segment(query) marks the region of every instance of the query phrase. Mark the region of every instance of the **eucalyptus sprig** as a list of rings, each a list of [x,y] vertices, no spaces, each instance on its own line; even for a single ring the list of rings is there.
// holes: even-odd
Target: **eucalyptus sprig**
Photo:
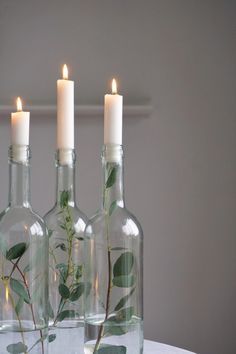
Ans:
[[[8,294],[10,301],[12,307],[16,315],[17,320],[19,324],[20,333],[22,341],[17,343],[12,343],[7,345],[6,349],[8,353],[14,353],[12,354],[23,353],[27,354],[39,343],[41,342],[42,354],[44,354],[44,341],[47,336],[43,335],[42,330],[39,330],[40,338],[35,342],[31,348],[28,348],[25,342],[24,331],[22,326],[21,315],[21,310],[24,303],[29,307],[32,317],[33,324],[36,330],[35,312],[34,314],[33,302],[34,300],[29,288],[26,276],[26,273],[30,272],[33,266],[33,262],[28,264],[23,270],[20,267],[20,262],[27,250],[30,246],[24,242],[17,243],[8,250],[3,238],[1,238],[0,245],[0,250],[6,261],[11,263],[12,267],[11,271],[9,275],[1,274],[1,280],[5,289]],[[13,294],[19,298],[16,304],[15,302]],[[19,276],[19,279],[15,278],[14,274],[16,271]],[[34,263],[38,260],[34,259]]]
[[[62,237],[59,244],[58,242],[51,251],[51,255],[53,256],[55,264],[55,270],[59,275],[59,282],[58,291],[60,299],[56,315],[51,312],[51,314],[54,319],[54,325],[68,318],[75,318],[80,315],[75,309],[65,310],[66,303],[72,305],[77,301],[78,301],[84,292],[85,284],[81,280],[83,273],[83,266],[74,263],[72,258],[73,242],[83,241],[83,239],[77,235],[74,226],[74,221],[69,203],[70,197],[70,191],[65,190],[60,193],[60,210],[58,214],[61,218],[60,227],[67,237],[65,241]],[[57,263],[54,251],[57,249],[67,254],[67,263]]]
[[[105,318],[103,322],[100,326],[93,352],[95,354],[126,354],[127,350],[126,346],[121,346],[102,344],[101,341],[104,336],[113,335],[119,336],[125,334],[128,328],[124,325],[124,321],[130,321],[134,313],[134,307],[125,307],[128,301],[135,291],[135,277],[133,273],[133,268],[135,260],[134,253],[129,251],[124,247],[111,247],[110,243],[109,230],[110,219],[112,216],[118,205],[116,200],[112,201],[111,205],[107,205],[109,199],[108,197],[109,189],[115,184],[117,176],[117,165],[113,165],[108,168],[108,174],[104,188],[104,203],[105,207],[108,212],[105,212],[106,235],[107,243],[108,274],[108,279],[106,299],[105,310]],[[125,296],[120,299],[110,315],[110,298],[113,287],[126,288],[130,290]],[[112,251],[124,251],[116,260],[112,266],[111,255]]]

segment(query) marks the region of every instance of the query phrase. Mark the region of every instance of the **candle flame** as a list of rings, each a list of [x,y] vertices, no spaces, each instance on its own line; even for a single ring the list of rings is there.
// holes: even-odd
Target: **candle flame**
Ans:
[[[66,64],[64,64],[63,67],[63,79],[67,80],[68,78],[68,68]]]
[[[112,94],[117,94],[117,83],[114,77],[112,80]]]
[[[17,109],[17,111],[22,111],[22,101],[20,97],[17,97],[16,103]]]

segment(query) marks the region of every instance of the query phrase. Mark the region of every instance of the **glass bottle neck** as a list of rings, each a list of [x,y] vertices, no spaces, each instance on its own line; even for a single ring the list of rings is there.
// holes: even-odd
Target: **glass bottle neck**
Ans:
[[[29,146],[12,145],[9,149],[9,206],[26,207],[26,208],[30,207],[30,151]]]
[[[57,172],[56,195],[56,204],[61,205],[62,192],[68,192],[68,205],[75,206],[75,163],[76,157],[74,149],[59,149],[56,153],[56,168]]]
[[[110,144],[108,145],[104,145],[102,154],[103,172],[103,202],[102,207],[106,210],[110,212],[116,206],[114,205],[118,205],[123,208],[125,204],[124,199],[123,174],[123,150],[121,145]]]

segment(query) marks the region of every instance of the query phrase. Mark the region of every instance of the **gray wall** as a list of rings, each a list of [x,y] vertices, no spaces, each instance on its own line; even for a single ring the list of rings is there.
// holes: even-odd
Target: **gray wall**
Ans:
[[[236,102],[235,98],[236,50],[236,1],[169,0],[125,1],[120,0],[80,1],[76,0],[64,1],[0,0],[0,104],[13,104],[14,96],[21,95],[30,104],[56,103],[55,84],[61,64],[67,62],[76,81],[76,103],[81,104],[103,104],[103,92],[108,92],[108,83],[114,73],[118,76],[125,103],[132,104],[151,102],[154,108],[152,115],[147,118],[126,117],[124,123],[126,201],[129,207],[141,221],[145,234],[145,334],[146,338],[184,347],[203,354],[236,354],[236,284],[235,280],[236,260],[236,189],[235,185],[236,169]],[[101,168],[99,159],[103,135],[101,117],[81,117],[76,117],[76,143],[79,159],[78,200],[81,207],[89,216],[96,209],[100,201]],[[56,117],[31,116],[32,170],[32,195],[34,207],[44,214],[54,200],[54,158]],[[7,196],[7,148],[9,141],[9,117],[1,114],[0,121],[0,207],[5,207]]]

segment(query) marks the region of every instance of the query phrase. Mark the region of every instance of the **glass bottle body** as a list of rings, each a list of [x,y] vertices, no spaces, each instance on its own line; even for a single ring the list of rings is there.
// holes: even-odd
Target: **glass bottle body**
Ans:
[[[104,177],[103,205],[101,211],[94,216],[87,224],[85,232],[85,277],[87,296],[85,309],[85,354],[94,353],[104,354],[108,353],[129,354],[139,354],[143,352],[143,296],[142,291],[143,273],[142,268],[143,246],[143,236],[141,227],[136,219],[125,207],[123,193],[122,151],[120,146],[108,147],[106,146],[103,153]]]
[[[10,182],[9,205],[0,215],[0,329],[1,338],[0,343],[0,353],[20,353],[43,354],[47,354],[47,339],[48,313],[47,309],[48,301],[48,237],[45,225],[42,219],[31,209],[29,198],[29,151],[28,147],[22,147],[12,146],[10,149]],[[13,160],[19,151],[24,157],[23,161]]]
[[[49,352],[52,353],[83,354],[84,329],[84,312],[83,299],[82,295],[84,291],[83,272],[83,251],[84,231],[87,220],[86,217],[77,207],[74,200],[75,188],[74,184],[75,172],[75,155],[72,149],[67,151],[58,151],[56,160],[57,168],[57,199],[54,208],[45,215],[45,219],[49,232],[49,300],[50,304],[49,318],[50,334],[54,336],[55,340],[49,344]],[[66,153],[70,158],[71,163],[62,164],[61,159],[62,153]]]

